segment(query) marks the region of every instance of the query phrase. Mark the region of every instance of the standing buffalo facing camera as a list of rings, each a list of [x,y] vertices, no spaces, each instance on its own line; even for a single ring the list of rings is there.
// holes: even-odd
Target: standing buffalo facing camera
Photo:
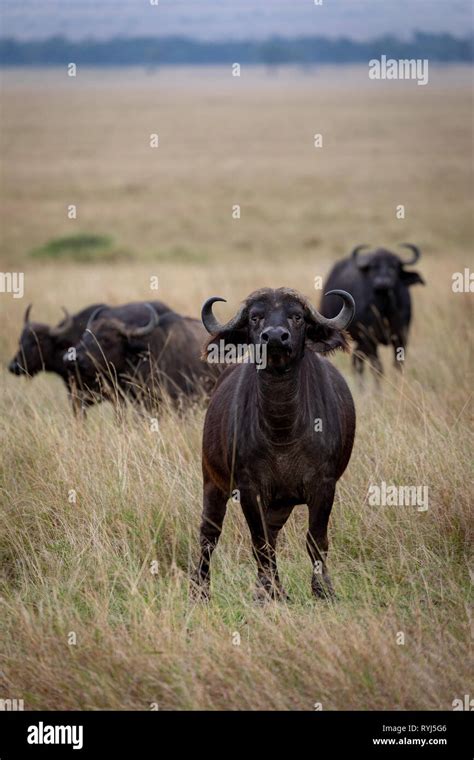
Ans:
[[[394,351],[395,365],[400,369],[404,358],[411,318],[411,299],[409,287],[415,284],[425,284],[418,271],[406,271],[405,267],[413,265],[419,260],[421,253],[416,246],[406,243],[401,245],[411,250],[412,256],[404,261],[397,255],[383,248],[362,255],[360,251],[368,246],[363,245],[355,248],[350,257],[336,263],[328,277],[325,289],[343,288],[353,296],[356,306],[356,312],[349,331],[356,344],[353,356],[353,365],[358,373],[363,373],[364,357],[368,359],[376,373],[382,373],[383,369],[377,352],[378,344],[391,345]],[[335,315],[337,308],[337,300],[334,296],[326,294],[321,301],[321,311],[327,318]]]
[[[219,324],[212,313],[213,304],[224,299],[215,297],[207,300],[202,309],[202,322],[211,336],[208,347],[221,343],[253,346],[263,344],[266,348],[266,362],[259,368],[255,363],[237,364],[228,368],[220,378],[212,395],[204,424],[202,457],[204,488],[204,501],[200,537],[201,552],[192,587],[195,595],[208,597],[210,589],[210,560],[220,535],[229,497],[239,501],[249,528],[258,569],[257,592],[259,598],[286,596],[278,576],[275,549],[278,534],[297,504],[308,504],[309,524],[306,545],[313,565],[312,590],[317,597],[332,596],[332,587],[326,566],[328,546],[327,528],[337,482],[349,462],[355,433],[355,411],[351,394],[341,374],[322,354],[348,347],[345,331],[356,311],[352,297],[344,291],[333,292],[343,301],[342,310],[331,320],[322,316],[304,296],[291,289],[281,288],[276,290],[265,288],[252,293],[242,304],[236,315],[225,325]]]
[[[198,320],[182,316],[160,302],[148,303],[134,303],[114,308],[99,309],[91,317],[90,322],[75,350],[74,360],[82,383],[82,390],[93,397],[104,397],[114,401],[119,401],[126,397],[135,401],[141,401],[150,408],[156,405],[166,394],[177,407],[185,399],[209,392],[215,382],[217,371],[204,363],[200,357],[207,333]],[[64,358],[66,364],[70,358],[67,353]]]
[[[78,400],[76,391],[75,374],[63,361],[63,355],[67,348],[76,344],[85,329],[92,314],[99,308],[99,304],[91,305],[71,316],[63,306],[65,317],[56,327],[43,323],[31,321],[31,314],[32,304],[27,307],[24,317],[24,326],[20,337],[18,351],[9,364],[9,371],[16,375],[23,375],[31,377],[42,371],[51,372],[60,376],[66,384],[69,395],[73,403],[73,412],[77,411]]]

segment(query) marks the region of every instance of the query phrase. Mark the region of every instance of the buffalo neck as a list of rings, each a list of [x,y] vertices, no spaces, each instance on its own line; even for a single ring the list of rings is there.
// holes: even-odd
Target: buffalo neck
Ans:
[[[302,440],[298,437],[300,430],[300,413],[299,400],[301,401],[300,387],[301,381],[301,361],[292,365],[282,373],[272,372],[268,370],[256,370],[257,374],[256,386],[257,390],[257,414],[259,428],[267,440],[280,445],[290,444],[296,440]]]
[[[44,369],[49,372],[53,372],[63,377],[67,377],[69,372],[63,358],[68,349],[75,345],[76,340],[70,340],[64,339],[62,340],[57,340],[53,347],[43,355]]]

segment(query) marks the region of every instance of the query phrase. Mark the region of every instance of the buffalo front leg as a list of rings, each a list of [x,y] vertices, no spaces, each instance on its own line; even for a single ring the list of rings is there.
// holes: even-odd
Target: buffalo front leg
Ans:
[[[257,602],[263,602],[269,599],[287,600],[288,597],[281,584],[278,573],[275,548],[279,530],[283,526],[292,510],[266,510],[260,496],[243,492],[240,497],[243,512],[250,531],[253,548],[253,552],[257,565],[257,582],[255,598]]]
[[[306,540],[307,550],[312,562],[313,567],[311,585],[313,595],[318,598],[331,599],[335,594],[327,568],[328,538],[327,531],[329,518],[335,496],[335,481],[327,481],[322,484],[318,483],[315,487],[312,496],[308,499],[309,519],[309,527]]]
[[[211,483],[205,483],[204,488],[203,509],[200,530],[200,557],[196,568],[191,577],[191,593],[194,598],[206,600],[210,599],[210,563],[212,554],[219,540],[226,511],[227,501],[228,496]]]

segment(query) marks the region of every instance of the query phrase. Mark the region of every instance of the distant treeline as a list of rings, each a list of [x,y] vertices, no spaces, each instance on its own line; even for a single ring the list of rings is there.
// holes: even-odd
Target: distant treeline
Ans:
[[[53,37],[43,40],[20,41],[12,38],[0,38],[0,64],[13,66],[22,65],[64,65],[70,62],[83,65],[110,66],[144,65],[148,66],[198,64],[204,65],[237,63],[270,65],[293,64],[308,65],[322,63],[361,63],[384,55],[394,58],[427,58],[431,61],[446,62],[473,62],[473,37],[462,39],[446,34],[416,33],[411,40],[405,41],[389,36],[363,42],[346,38],[330,39],[322,37],[301,37],[292,39],[275,37],[262,41],[203,41],[182,37],[152,38],[115,38],[108,40],[87,39],[79,41],[71,41],[62,37]]]

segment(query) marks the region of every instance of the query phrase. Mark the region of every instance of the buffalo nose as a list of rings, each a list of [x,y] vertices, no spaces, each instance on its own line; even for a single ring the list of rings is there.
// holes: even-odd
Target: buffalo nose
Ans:
[[[275,327],[273,328],[268,328],[263,331],[261,335],[261,341],[270,347],[273,346],[284,346],[288,344],[290,337],[290,335],[288,331],[281,327]]]
[[[17,372],[17,364],[16,360],[13,360],[9,363],[8,368],[9,372],[16,374]]]

